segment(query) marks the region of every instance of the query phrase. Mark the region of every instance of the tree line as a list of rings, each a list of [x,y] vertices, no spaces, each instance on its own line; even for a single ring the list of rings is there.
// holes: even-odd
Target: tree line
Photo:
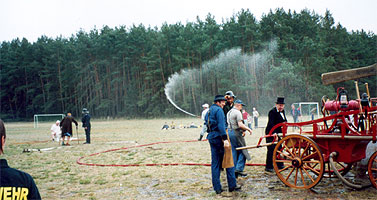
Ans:
[[[356,98],[354,91],[354,83],[348,82],[327,86],[322,85],[320,78],[322,73],[359,67],[374,64],[377,60],[377,38],[374,33],[361,30],[349,32],[340,24],[336,24],[329,10],[322,16],[306,9],[299,12],[281,9],[277,9],[263,15],[259,22],[249,10],[242,10],[218,24],[212,15],[208,14],[204,20],[199,18],[194,22],[168,24],[164,23],[159,27],[146,27],[142,24],[129,27],[121,26],[113,28],[105,26],[101,29],[93,29],[88,32],[81,30],[68,38],[58,37],[54,39],[44,36],[32,43],[25,38],[2,42],[0,48],[1,90],[0,94],[1,118],[11,120],[31,120],[34,114],[72,112],[74,116],[79,116],[83,107],[88,108],[94,117],[171,117],[184,115],[168,102],[164,89],[171,75],[182,70],[195,70],[195,72],[181,80],[172,94],[174,101],[184,109],[199,115],[201,103],[211,103],[214,95],[232,90],[249,105],[258,107],[262,113],[272,106],[277,95],[284,95],[288,103],[303,101],[319,101],[324,94],[334,98],[337,86],[345,86],[350,93],[350,98]],[[360,80],[369,83],[371,95],[376,96],[376,76]],[[223,53],[233,49],[236,53],[224,62],[220,61]],[[276,51],[271,51],[271,40],[276,46]],[[257,56],[264,52],[263,60]]]

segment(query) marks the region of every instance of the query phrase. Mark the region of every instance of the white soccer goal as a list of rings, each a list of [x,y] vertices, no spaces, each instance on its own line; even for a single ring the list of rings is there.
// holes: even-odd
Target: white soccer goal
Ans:
[[[320,118],[319,113],[319,106],[318,102],[299,102],[293,104],[297,110],[297,108],[300,108],[301,119],[298,120],[302,121],[309,121],[313,119],[317,119]],[[289,110],[291,109],[290,107]]]
[[[39,121],[40,122],[54,122],[54,121],[63,119],[66,116],[63,114],[35,114],[34,117],[34,128],[38,128]]]

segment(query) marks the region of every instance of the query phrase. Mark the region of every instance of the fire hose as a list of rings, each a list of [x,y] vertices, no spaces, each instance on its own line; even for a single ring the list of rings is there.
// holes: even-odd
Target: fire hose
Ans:
[[[146,144],[120,148],[112,149],[96,153],[91,154],[87,156],[83,156],[77,159],[76,163],[80,165],[93,166],[99,166],[103,167],[107,166],[116,167],[124,167],[145,166],[175,166],[179,165],[198,166],[211,166],[211,164],[205,163],[157,163],[137,164],[105,164],[91,163],[81,162],[81,160],[87,157],[95,156],[104,153],[112,152],[120,150],[124,150],[134,148],[150,146],[158,144],[178,143],[185,142],[199,142],[196,140],[191,140],[187,141],[178,141],[158,142]],[[246,166],[265,166],[265,164],[255,163],[247,163]]]
[[[345,185],[355,189],[363,189],[371,186],[372,184],[359,185],[355,184],[352,183],[345,179],[339,172],[336,168],[333,159],[333,157],[337,157],[338,153],[339,152],[333,152],[330,154],[329,161],[330,165],[332,169],[334,172],[338,177]]]

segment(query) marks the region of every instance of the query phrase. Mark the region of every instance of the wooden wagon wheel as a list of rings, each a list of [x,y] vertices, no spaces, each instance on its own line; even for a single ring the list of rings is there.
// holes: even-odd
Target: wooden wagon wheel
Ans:
[[[373,186],[377,189],[377,152],[375,152],[370,158],[368,162],[368,172],[369,178]]]
[[[353,165],[353,163],[335,162],[335,166],[338,171],[339,171],[342,176],[346,175],[351,169]],[[333,170],[331,169],[329,161],[325,163],[325,168],[324,177],[327,178],[337,177]]]
[[[290,135],[285,137],[280,141],[279,141],[274,150],[273,157],[273,163],[274,169],[277,175],[281,181],[288,186],[293,188],[304,189],[308,189],[313,187],[319,183],[323,176],[324,172],[324,160],[320,149],[316,143],[311,139],[301,135]],[[285,167],[278,168],[278,163],[283,163]]]

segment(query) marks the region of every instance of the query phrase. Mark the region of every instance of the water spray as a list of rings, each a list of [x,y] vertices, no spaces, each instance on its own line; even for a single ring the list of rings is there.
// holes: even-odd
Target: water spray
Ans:
[[[200,117],[198,116],[193,114],[181,108],[177,105],[174,102],[171,98],[170,95],[170,90],[172,90],[173,86],[173,84],[176,82],[174,81],[180,78],[180,74],[176,73],[169,77],[168,82],[165,87],[165,94],[170,103],[174,106],[179,110],[191,116],[196,117]],[[184,72],[185,71],[181,72],[184,73]]]
[[[235,72],[235,74],[240,73],[244,75],[249,75],[253,71],[255,79],[255,71],[258,67],[265,66],[269,58],[277,49],[277,43],[275,39],[266,44],[264,49],[260,52],[252,54],[243,54],[240,48],[235,48],[224,51],[214,58],[204,63],[201,68],[185,69],[175,73],[169,78],[164,90],[167,98],[174,107],[188,115],[195,117],[200,117],[187,111],[178,106],[174,101],[176,100],[176,92],[179,99],[182,95],[185,99],[185,91],[179,88],[180,84],[185,89],[187,85],[193,90],[196,88],[205,88],[210,82],[203,83],[198,80],[206,80],[210,77],[219,82],[217,86],[223,88],[227,88],[227,90],[238,90],[230,83],[235,82],[231,79],[215,74],[224,73],[228,73]],[[246,78],[243,83],[250,84],[253,82],[250,78]],[[194,95],[194,91],[193,91],[194,104],[200,101],[204,99],[197,99]],[[196,90],[196,94],[205,95],[200,91]],[[207,96],[216,94],[204,94]],[[245,84],[240,86],[246,86]],[[198,104],[193,106],[199,106]],[[222,81],[226,82],[221,83]],[[207,85],[200,85],[205,84]]]

